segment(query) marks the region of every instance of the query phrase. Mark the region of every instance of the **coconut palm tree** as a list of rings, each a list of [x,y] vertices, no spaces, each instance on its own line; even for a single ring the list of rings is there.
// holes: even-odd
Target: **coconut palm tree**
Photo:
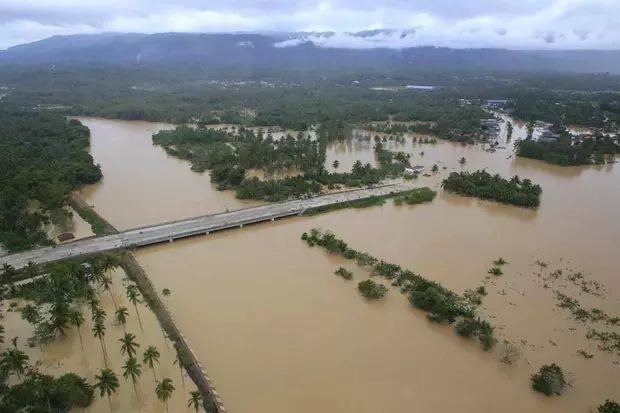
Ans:
[[[69,314],[69,321],[77,330],[79,335],[81,347],[84,352],[83,342],[80,328],[83,324],[85,321],[84,317],[82,313],[79,309],[73,309]]]
[[[50,323],[55,331],[59,333],[63,336],[65,336],[65,330],[69,321],[69,317],[70,309],[69,304],[65,297],[58,297],[52,304],[50,308],[50,314],[51,316]]]
[[[126,288],[127,297],[130,302],[132,303],[135,309],[138,319],[141,330],[143,331],[143,329],[142,325],[137,306],[137,304],[141,302],[140,298],[140,294],[137,288],[134,284],[129,284]]]
[[[93,322],[98,323],[104,323],[107,316],[107,314],[105,310],[104,310],[100,307],[96,307],[92,313],[92,318]]]
[[[118,308],[113,294],[111,290],[112,283],[112,279],[109,277],[104,275],[101,279],[100,281],[100,285],[102,286],[104,290],[108,292],[111,298],[116,309]]]
[[[123,367],[123,377],[127,380],[131,378],[136,396],[137,394],[136,383],[138,379],[142,373],[141,367],[136,358],[135,357],[131,357],[127,359]]]
[[[159,364],[160,353],[159,352],[154,346],[148,346],[144,352],[143,357],[143,363],[147,364],[152,370],[153,372],[154,379],[156,382],[156,376],[154,368],[155,363]]]
[[[15,348],[10,348],[5,351],[0,357],[0,367],[4,370],[8,372],[14,372],[20,380],[25,371],[28,364],[29,357],[22,351]]]
[[[39,309],[35,306],[31,304],[28,304],[23,307],[21,311],[21,318],[27,321],[34,326],[35,326],[40,322],[42,318]]]
[[[107,354],[105,345],[104,340],[106,327],[105,326],[102,322],[96,322],[92,328],[93,335],[100,340],[104,361],[104,363],[107,368],[107,363],[106,354]]]
[[[129,313],[127,308],[123,306],[120,307],[119,306],[115,312],[115,319],[118,324],[122,324],[124,332],[126,333],[126,324]]]
[[[121,352],[131,358],[136,355],[137,349],[140,345],[136,341],[136,336],[130,333],[126,333],[123,337],[118,340],[121,342]]]
[[[101,370],[99,375],[95,375],[95,385],[94,387],[99,389],[101,398],[105,393],[109,399],[110,410],[112,410],[111,399],[111,394],[116,393],[120,385],[118,379],[116,375],[111,369],[106,368]]]
[[[94,295],[88,298],[88,305],[92,314],[94,314],[96,311],[100,306],[100,302],[96,295],[96,292],[93,292]],[[95,290],[90,290],[93,291]]]
[[[175,389],[173,385],[172,380],[168,378],[164,378],[162,381],[157,383],[156,388],[156,394],[159,400],[164,402],[166,406],[166,410],[168,413],[168,400],[171,398],[172,394]]]
[[[198,391],[191,391],[187,406],[189,407],[193,407],[196,412],[198,412],[198,411],[203,404],[203,398],[200,392]]]

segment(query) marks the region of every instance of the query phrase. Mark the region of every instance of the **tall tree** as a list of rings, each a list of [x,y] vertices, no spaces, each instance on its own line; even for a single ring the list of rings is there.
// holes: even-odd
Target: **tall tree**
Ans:
[[[104,364],[105,364],[107,368],[107,357],[106,359],[107,354],[105,345],[104,340],[106,328],[104,324],[101,322],[96,322],[92,328],[93,335],[100,340],[100,343],[102,350],[104,360]]]
[[[142,331],[143,331],[143,329],[140,317],[137,306],[137,304],[141,302],[140,298],[140,294],[137,288],[134,284],[129,284],[126,288],[127,297],[130,302],[131,302],[135,309],[136,314],[138,318],[139,324]]]
[[[162,381],[157,383],[156,388],[156,394],[159,400],[164,402],[166,406],[166,410],[168,413],[168,401],[171,397],[175,389],[173,385],[172,380],[168,378],[164,378]]]
[[[182,378],[182,385],[184,389],[185,387],[184,380],[184,376],[183,359],[185,355],[184,350],[180,347],[176,345],[175,346],[176,351],[175,358],[175,359],[173,363],[179,366],[181,378]]]
[[[187,406],[190,407],[194,408],[195,411],[198,412],[200,408],[203,404],[203,398],[200,392],[198,391],[191,391]]]
[[[125,335],[118,340],[121,342],[121,352],[131,358],[136,355],[137,349],[140,345],[136,341],[136,336],[131,333],[125,333]]]
[[[80,327],[84,324],[85,320],[83,315],[81,311],[78,309],[73,309],[69,314],[69,320],[72,325],[77,329],[79,335],[81,347],[84,352],[83,342],[83,339],[82,339]]]
[[[20,380],[25,371],[28,364],[29,357],[22,351],[15,348],[11,348],[4,351],[0,357],[0,367],[5,371],[15,373]]]
[[[116,309],[115,314],[115,319],[117,323],[122,325],[123,327],[124,332],[126,333],[126,328],[127,318],[129,314],[128,310],[126,307],[122,306]]]
[[[142,370],[140,365],[135,357],[131,357],[127,359],[123,367],[123,376],[127,381],[130,377],[137,397],[136,383],[141,374],[142,374]]]
[[[110,407],[110,410],[112,410],[111,399],[111,395],[115,393],[118,389],[120,385],[118,379],[117,375],[111,370],[107,368],[101,370],[99,375],[95,375],[95,388],[99,388],[101,398],[105,394],[107,395]]]
[[[143,357],[143,363],[147,364],[152,370],[153,372],[154,379],[156,382],[156,376],[154,368],[155,363],[159,364],[160,353],[159,352],[154,346],[148,346],[144,352]]]

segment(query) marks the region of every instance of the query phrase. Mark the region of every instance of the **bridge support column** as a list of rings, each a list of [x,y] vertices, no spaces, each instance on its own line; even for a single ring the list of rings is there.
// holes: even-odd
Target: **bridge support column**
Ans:
[[[207,231],[206,230],[205,235],[209,235],[210,233],[211,232]]]
[[[276,218],[271,218],[272,223],[275,219]]]
[[[241,224],[240,223],[239,228],[243,228],[243,224]]]
[[[169,241],[170,244],[171,242],[172,244],[173,240],[171,237],[168,241]]]

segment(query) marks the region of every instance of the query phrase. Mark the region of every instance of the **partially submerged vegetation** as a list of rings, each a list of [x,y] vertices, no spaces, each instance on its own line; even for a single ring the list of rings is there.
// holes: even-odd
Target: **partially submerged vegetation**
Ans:
[[[532,375],[531,380],[533,389],[546,395],[547,396],[556,395],[560,395],[568,383],[566,381],[562,369],[557,364],[553,363],[549,365],[543,365],[536,374]]]
[[[447,289],[436,282],[428,280],[417,274],[396,264],[385,262],[365,253],[350,248],[346,242],[337,238],[332,232],[322,232],[313,228],[309,233],[303,233],[301,237],[309,246],[317,245],[332,253],[338,254],[347,259],[353,260],[360,266],[369,268],[372,276],[379,276],[391,282],[392,286],[398,287],[402,293],[407,294],[412,305],[427,312],[427,318],[432,321],[453,323],[457,322],[456,326],[458,334],[468,337],[477,337],[485,350],[491,349],[496,341],[493,335],[493,329],[489,323],[477,317],[474,308],[467,299]],[[375,298],[377,286],[386,287],[368,280],[363,282],[363,292],[360,287],[360,292],[365,295],[366,290]]]
[[[93,160],[87,150],[89,145],[89,130],[76,120],[68,120],[57,114],[33,112],[8,112],[0,111],[0,243],[10,252],[23,250],[39,245],[45,245],[50,243],[42,229],[43,224],[49,222],[59,222],[71,218],[64,208],[67,204],[71,191],[83,185],[97,182],[102,176],[99,166],[93,164]]]
[[[362,281],[358,283],[358,289],[361,295],[368,299],[373,300],[381,299],[387,294],[388,290],[383,284],[377,283],[372,280],[368,279],[369,280]]]
[[[442,186],[445,190],[462,195],[494,200],[503,203],[532,208],[538,207],[540,203],[540,197],[542,190],[540,186],[532,183],[529,179],[525,179],[521,180],[517,175],[509,180],[505,179],[498,175],[492,175],[484,170],[479,170],[475,172],[454,172],[450,173],[449,177],[443,180]]]
[[[342,267],[339,267],[338,269],[334,271],[334,274],[339,276],[346,280],[351,280],[353,277],[353,273],[350,271]]]
[[[605,158],[608,157],[609,161],[615,161],[615,155],[620,152],[620,144],[610,137],[606,135],[601,135],[573,141],[566,131],[562,131],[555,140],[547,141],[527,139],[517,142],[516,147],[518,156],[522,157],[542,160],[546,162],[565,166],[578,165],[600,164],[605,163]]]

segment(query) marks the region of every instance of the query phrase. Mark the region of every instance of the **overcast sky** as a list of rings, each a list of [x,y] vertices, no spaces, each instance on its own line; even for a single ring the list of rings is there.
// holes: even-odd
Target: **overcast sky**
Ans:
[[[0,0],[0,49],[60,34],[112,32],[140,32],[145,33],[170,32],[293,31],[334,31],[340,34],[327,39],[310,37],[315,43],[327,47],[400,47],[424,45],[459,47],[502,47],[516,49],[568,49],[575,48],[620,49],[620,0],[302,0],[218,0]],[[382,28],[404,29],[408,31],[362,39],[347,36],[347,32]]]

